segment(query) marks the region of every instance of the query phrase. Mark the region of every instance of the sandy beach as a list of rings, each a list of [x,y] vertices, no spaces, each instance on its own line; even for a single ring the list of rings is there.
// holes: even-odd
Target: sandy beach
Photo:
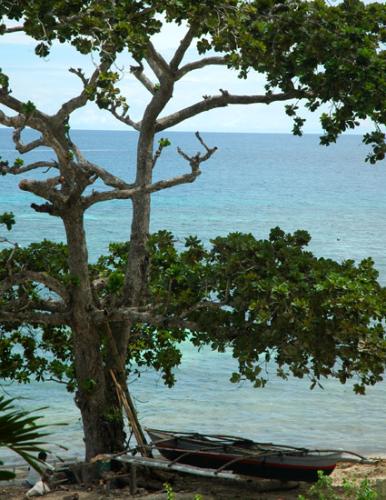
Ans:
[[[300,482],[298,487],[290,490],[256,491],[256,486],[245,486],[227,481],[207,481],[196,478],[182,479],[177,477],[171,481],[176,500],[193,500],[196,494],[202,495],[202,500],[258,500],[297,500],[301,494],[307,496],[310,485]],[[363,480],[368,479],[372,486],[378,493],[378,500],[386,500],[386,458],[378,458],[371,464],[358,464],[340,463],[332,475],[334,490],[338,495],[345,479],[359,484]],[[55,490],[44,496],[48,500],[98,500],[106,498],[111,498],[119,500],[131,497],[128,487],[121,490],[107,490],[106,484],[99,484],[91,488],[71,486]],[[0,487],[0,500],[17,500],[25,498],[25,489],[15,483]],[[144,488],[139,488],[138,493],[132,498],[152,500],[162,500],[168,498],[165,490],[149,492]],[[270,487],[268,481],[264,486]]]

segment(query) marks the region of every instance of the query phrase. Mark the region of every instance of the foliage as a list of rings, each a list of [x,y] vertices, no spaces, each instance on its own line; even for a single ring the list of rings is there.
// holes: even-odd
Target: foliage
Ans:
[[[224,31],[220,37],[220,47],[228,49],[230,62],[240,70],[241,76],[246,76],[251,68],[267,74],[267,93],[272,92],[277,85],[284,90],[291,90],[296,80],[306,100],[306,107],[315,112],[324,103],[334,101],[329,113],[322,112],[320,119],[325,134],[321,137],[321,144],[327,145],[335,141],[340,133],[358,126],[365,117],[371,118],[376,125],[374,133],[366,134],[364,141],[374,145],[373,153],[367,157],[372,162],[383,159],[386,151],[385,136],[379,128],[379,124],[385,124],[386,74],[386,61],[384,44],[386,40],[386,7],[384,3],[371,3],[367,5],[357,0],[339,2],[336,6],[322,1],[308,2],[297,0],[288,2],[249,2],[244,7],[239,24],[234,26],[231,33]],[[286,106],[287,115],[294,116],[294,133],[300,136],[304,120],[297,115],[297,103]]]
[[[164,318],[163,326],[139,321],[133,328],[127,351],[127,370],[140,375],[141,367],[151,367],[162,372],[165,383],[170,386],[174,383],[173,369],[181,363],[181,353],[178,344],[189,339],[198,347],[209,344],[215,350],[223,352],[228,348],[238,362],[238,371],[230,376],[233,383],[248,378],[256,387],[264,386],[269,376],[270,361],[276,361],[278,375],[284,379],[290,374],[300,378],[308,377],[312,388],[329,376],[335,377],[342,383],[354,378],[354,390],[362,394],[367,386],[382,380],[386,357],[386,343],[384,327],[386,293],[377,280],[378,274],[369,258],[356,265],[350,260],[339,263],[330,259],[318,258],[306,249],[311,237],[304,231],[287,234],[275,227],[267,240],[258,240],[251,234],[234,233],[213,239],[211,248],[205,248],[197,237],[187,237],[184,248],[177,250],[172,233],[164,231],[152,235],[149,241],[150,261],[150,276],[149,299],[155,315]],[[65,326],[27,325],[16,322],[0,324],[0,374],[26,383],[33,375],[40,380],[52,378],[66,382],[71,391],[75,387],[71,330]],[[44,241],[13,251],[11,272],[15,273],[20,269],[36,271],[46,269],[66,286],[71,286],[68,276],[65,245]],[[122,292],[122,281],[117,279],[125,270],[129,246],[126,242],[110,244],[108,254],[89,267],[92,280],[99,281],[98,298],[106,307],[118,299]],[[2,301],[24,300],[24,308],[31,300],[38,301],[38,285],[31,281],[8,291]],[[0,264],[9,258],[10,250],[0,251]]]
[[[169,483],[164,483],[164,485],[163,485],[166,492],[166,496],[167,500],[175,500],[175,495],[171,486]]]
[[[31,453],[36,453],[43,450],[42,447],[45,443],[43,439],[48,433],[40,431],[47,429],[45,425],[37,423],[39,416],[31,415],[30,411],[24,411],[16,409],[13,403],[15,399],[8,399],[0,395],[0,447],[6,447],[18,454],[34,468],[40,470],[39,463]],[[6,471],[0,471],[0,480],[8,480],[16,477],[13,473]]]
[[[164,486],[163,484],[166,494],[166,499],[169,500],[175,500],[176,497],[171,485],[168,483],[164,483]],[[203,500],[203,498],[201,495],[197,494],[196,493],[193,500]]]
[[[343,488],[334,487],[332,477],[324,475],[322,471],[318,471],[319,480],[310,489],[308,495],[299,495],[298,500],[339,500],[343,499],[352,500],[377,500],[378,495],[371,485],[367,478],[363,480],[358,484],[346,479],[343,482]]]
[[[15,130],[12,137],[17,151],[24,154],[43,146],[50,148],[55,159],[28,163],[18,158],[13,163],[0,159],[0,175],[18,175],[43,169],[43,173],[21,180],[19,188],[35,195],[43,204],[31,203],[32,210],[62,219],[69,247],[45,241],[21,248],[14,244],[0,253],[0,375],[26,383],[33,377],[65,382],[69,390],[77,389],[77,402],[84,420],[86,457],[124,449],[123,424],[109,425],[105,414],[116,415],[119,405],[110,379],[112,369],[125,387],[125,370],[133,372],[149,365],[162,372],[166,384],[174,384],[173,368],[181,362],[180,343],[188,339],[198,347],[209,345],[220,353],[229,348],[239,365],[230,378],[234,383],[246,378],[258,387],[265,385],[271,360],[276,361],[278,376],[308,377],[312,388],[329,375],[343,383],[353,378],[356,393],[382,379],[386,359],[385,324],[385,291],[379,284],[371,258],[357,264],[314,257],[306,248],[310,236],[302,230],[289,235],[275,227],[268,240],[258,240],[252,235],[236,233],[214,239],[208,249],[195,237],[186,238],[184,249],[176,248],[172,234],[163,231],[149,239],[151,194],[196,179],[201,173],[200,166],[216,152],[196,133],[203,151],[191,157],[178,147],[177,151],[189,166],[188,173],[154,182],[153,171],[169,139],[162,137],[154,149],[157,134],[205,111],[236,104],[285,102],[285,111],[293,120],[293,133],[301,136],[305,118],[301,115],[299,102],[319,114],[323,133],[320,143],[328,145],[367,118],[375,129],[362,137],[373,149],[368,158],[372,163],[385,157],[386,91],[386,4],[346,0],[333,5],[323,0],[227,0],[219,1],[165,0],[138,1],[118,0],[5,0],[0,3],[0,35],[21,31],[35,39],[37,57],[47,57],[57,42],[71,44],[82,54],[90,54],[96,69],[88,76],[79,68],[69,70],[80,79],[82,90],[49,115],[32,101],[18,99],[7,74],[0,69],[0,124]],[[71,116],[91,101],[139,132],[133,184],[88,160],[73,141],[70,128]],[[192,71],[215,65],[226,66],[244,78],[255,71],[266,77],[266,88],[258,95],[235,95],[225,88],[216,95],[204,95],[200,102],[167,114],[176,84]],[[118,199],[131,201],[134,209],[129,244],[115,244],[95,264],[89,264],[83,215],[94,204]],[[151,95],[138,122],[133,121],[116,62],[117,54],[129,55],[136,64],[129,70]],[[168,61],[158,51],[153,38],[170,21],[188,28]],[[24,144],[21,135],[26,127],[33,128],[40,138]],[[200,59],[187,62],[185,56],[195,42]],[[12,214],[3,214],[0,220],[9,230],[14,222]]]
[[[303,99],[308,109],[315,112],[325,103],[331,104],[328,112],[321,110],[320,121],[324,132],[320,143],[327,145],[335,141],[342,132],[355,128],[367,117],[374,122],[374,131],[364,135],[364,142],[374,146],[367,159],[372,163],[385,157],[385,135],[382,127],[386,122],[386,61],[384,44],[386,40],[386,7],[384,3],[365,3],[358,0],[346,0],[333,5],[322,0],[309,1],[297,0],[274,1],[270,0],[235,0],[198,2],[189,0],[151,1],[144,6],[143,2],[109,1],[66,2],[55,0],[20,0],[16,2],[2,2],[0,14],[12,19],[25,18],[25,31],[37,40],[36,53],[43,58],[47,56],[55,39],[61,42],[69,41],[83,54],[102,50],[102,57],[114,59],[118,53],[127,48],[138,61],[146,52],[149,38],[162,30],[161,13],[167,21],[186,22],[195,28],[198,51],[203,54],[211,50],[224,53],[229,67],[238,70],[241,78],[245,78],[254,69],[267,77],[266,92],[268,96],[278,88],[285,92],[297,89],[296,99]],[[106,108],[112,102],[127,109],[126,101],[116,94],[120,92],[115,87],[116,73],[108,72],[102,74],[96,88],[89,88],[101,107]],[[293,134],[301,135],[305,119],[298,115],[298,102],[286,105],[286,113],[294,118]]]
[[[5,225],[8,231],[10,231],[15,223],[15,221],[14,214],[11,212],[5,212],[2,214],[0,214],[0,225]]]

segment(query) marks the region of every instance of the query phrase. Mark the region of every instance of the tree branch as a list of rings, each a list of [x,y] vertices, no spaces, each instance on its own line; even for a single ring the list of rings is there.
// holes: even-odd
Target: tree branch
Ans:
[[[118,113],[119,105],[115,105],[111,104],[107,109],[114,117],[123,123],[134,128],[135,130],[140,131],[141,127],[141,124],[133,121],[125,111],[122,111],[122,113]]]
[[[15,128],[24,128],[28,124],[37,130],[42,131],[43,125],[47,123],[50,117],[35,107],[31,110],[30,114],[25,114],[27,104],[10,95],[9,90],[2,88],[0,91],[0,103],[18,113],[20,115],[13,117],[7,117],[4,113],[0,112],[0,120],[10,120],[9,124],[2,121],[5,125]]]
[[[134,75],[151,94],[154,95],[155,91],[155,86],[153,82],[146,76],[144,72],[144,68],[142,64],[138,65],[140,66],[131,66],[130,68],[130,72]]]
[[[196,131],[195,136],[206,150],[206,153],[203,157],[199,152],[195,155],[190,157],[179,148],[177,148],[178,153],[186,160],[188,161],[192,169],[192,173],[194,173],[198,170],[201,163],[207,161],[216,151],[218,147],[209,148],[203,140],[198,132]]]
[[[192,183],[201,173],[199,168],[201,163],[206,161],[214,154],[218,147],[209,148],[205,143],[198,132],[195,133],[196,137],[206,150],[206,152],[203,156],[199,153],[193,156],[189,156],[179,148],[177,148],[178,153],[187,161],[188,161],[191,167],[191,173],[186,174],[165,180],[162,180],[151,184],[140,186],[136,185],[130,189],[123,189],[111,191],[99,192],[95,191],[90,195],[83,198],[83,207],[88,208],[96,203],[117,199],[129,199],[140,193],[152,193],[178,185],[188,183]],[[153,164],[157,160],[157,156],[153,158]]]
[[[99,166],[91,162],[84,157],[81,151],[76,144],[72,143],[72,148],[76,157],[78,161],[78,166],[82,169],[89,174],[93,175],[97,178],[100,178],[107,185],[119,189],[131,189],[135,185],[127,183],[122,179],[112,174],[106,170]]]
[[[15,165],[10,167],[0,164],[0,174],[8,174],[17,175],[41,168],[48,168],[46,169],[54,168],[58,169],[58,163],[54,161],[50,162],[46,161],[38,161],[30,164],[25,165],[21,166],[17,166]]]
[[[105,323],[106,320],[114,322],[115,321],[125,321],[147,323],[155,326],[185,329],[193,330],[197,330],[198,328],[197,324],[191,321],[183,320],[177,317],[173,318],[151,312],[145,312],[141,311],[136,308],[127,308],[114,309],[113,311],[103,310],[97,310],[93,312],[93,318],[96,323]]]
[[[47,144],[42,136],[38,139],[34,140],[27,144],[23,144],[21,141],[21,134],[24,128],[25,127],[19,127],[14,130],[12,137],[13,141],[18,152],[22,154],[29,152],[36,148],[44,145],[47,146]]]
[[[72,68],[69,71],[77,75],[81,80],[83,84],[84,88],[82,92],[77,96],[64,103],[54,117],[57,121],[64,122],[72,112],[86,105],[86,104],[90,98],[89,86],[92,88],[96,86],[99,77],[102,72],[107,70],[111,63],[106,62],[102,62],[96,69],[88,80],[84,76],[81,70]]]
[[[0,293],[3,293],[11,288],[16,285],[24,283],[28,281],[32,281],[43,285],[50,290],[54,292],[62,298],[66,304],[69,300],[69,296],[67,291],[65,287],[56,279],[51,276],[47,273],[43,272],[38,272],[27,270],[10,275],[10,276],[0,282]]]
[[[15,128],[19,127],[24,126],[25,122],[25,117],[21,115],[19,115],[11,117],[7,115],[2,111],[0,109],[0,123],[8,127]]]
[[[283,101],[298,97],[298,98],[303,96],[296,90],[289,92],[267,95],[233,95],[224,90],[220,90],[221,94],[216,96],[209,96],[198,102],[177,112],[157,120],[156,128],[156,132],[158,132],[171,127],[193,116],[209,110],[221,107],[225,107],[231,104],[245,104],[262,103],[267,104],[278,101]]]
[[[34,300],[27,298],[23,298],[19,300],[13,300],[7,301],[5,308],[7,312],[12,312],[17,313],[25,311],[39,311],[53,313],[66,313],[67,309],[64,303],[62,302],[49,299],[43,299],[39,298]]]
[[[176,74],[176,79],[178,80],[182,78],[186,73],[211,65],[226,65],[227,63],[225,57],[219,57],[213,56],[215,57],[209,57],[189,63],[185,65],[178,70]]]
[[[161,54],[157,52],[153,44],[149,41],[147,48],[147,52],[145,58],[151,68],[159,80],[163,79],[166,75],[171,76],[171,70],[168,64]]]
[[[5,28],[4,33],[5,34],[11,33],[20,32],[24,31],[24,25],[18,25],[20,26],[7,27]]]
[[[179,176],[166,180],[158,181],[158,182],[143,186],[137,186],[131,189],[125,190],[117,190],[101,192],[95,191],[90,195],[83,199],[83,205],[86,209],[95,204],[100,202],[121,199],[130,199],[140,193],[152,193],[181,184],[194,182],[194,180],[202,173],[198,170],[195,172]]]
[[[38,324],[57,325],[70,324],[70,316],[66,313],[48,313],[33,311],[21,311],[17,312],[13,311],[4,311],[0,308],[0,322],[7,323],[13,323],[18,322],[28,324]]]
[[[196,31],[196,26],[190,26],[189,29],[182,40],[181,40],[179,45],[174,55],[169,64],[172,71],[177,71],[177,70],[191,43],[195,35]]]
[[[47,200],[53,203],[61,204],[65,203],[66,199],[55,187],[63,181],[61,175],[56,177],[50,178],[44,181],[30,180],[23,179],[19,184],[19,189],[30,192]]]

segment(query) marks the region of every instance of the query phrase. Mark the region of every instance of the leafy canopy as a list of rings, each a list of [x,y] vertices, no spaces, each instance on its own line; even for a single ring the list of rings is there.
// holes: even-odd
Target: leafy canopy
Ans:
[[[224,54],[229,67],[238,70],[241,78],[245,78],[252,69],[264,74],[267,80],[266,94],[270,95],[278,89],[284,92],[293,92],[296,100],[286,105],[286,113],[294,119],[293,133],[300,135],[306,119],[299,115],[298,100],[302,100],[310,111],[318,111],[323,104],[329,104],[330,110],[321,112],[320,119],[323,132],[320,143],[327,145],[335,141],[342,132],[356,128],[362,120],[369,119],[374,123],[374,130],[364,135],[364,142],[374,147],[367,159],[372,163],[384,159],[386,151],[384,127],[386,123],[386,4],[382,2],[365,3],[359,0],[344,0],[335,5],[323,0],[252,0],[194,1],[190,0],[134,1],[125,0],[103,1],[14,0],[1,2],[0,15],[13,20],[24,21],[24,31],[38,41],[35,51],[41,57],[47,56],[54,40],[71,43],[82,53],[98,52],[102,59],[114,60],[117,54],[128,49],[137,61],[146,54],[150,38],[161,31],[164,22],[186,23],[194,29],[198,51],[202,54],[213,51]],[[114,72],[108,71],[100,76],[99,90],[90,89],[91,94],[99,94],[97,101],[103,108],[113,101],[127,109],[126,101],[115,87],[116,76]],[[8,77],[0,72],[0,83],[8,85]],[[0,30],[5,32],[7,26],[3,23]]]
[[[386,360],[385,317],[385,289],[377,282],[378,274],[371,259],[366,259],[356,265],[351,260],[341,263],[315,256],[306,249],[311,237],[304,231],[287,234],[275,227],[267,240],[259,240],[250,234],[234,233],[212,240],[212,246],[207,248],[195,237],[187,237],[183,248],[176,248],[172,234],[165,231],[152,235],[149,242],[150,260],[150,301],[155,319],[159,315],[162,323],[141,321],[134,327],[127,353],[127,371],[140,373],[141,366],[150,366],[162,372],[168,386],[174,383],[173,368],[181,362],[181,353],[178,344],[189,339],[197,346],[210,345],[212,349],[222,352],[229,349],[238,363],[238,370],[230,376],[234,383],[246,378],[256,386],[263,386],[275,360],[278,375],[284,379],[290,374],[300,378],[308,377],[312,388],[327,376],[334,376],[342,383],[354,378],[354,391],[363,393],[366,386],[382,380]],[[66,325],[58,326],[33,324],[17,321],[0,324],[0,374],[25,383],[34,377],[40,380],[51,378],[66,381],[70,390],[75,388],[71,331]],[[65,245],[44,241],[25,248],[7,249],[0,252],[0,281],[11,269],[4,266],[12,251],[11,272],[16,273],[21,269],[35,271],[46,269],[66,286],[71,282],[68,272]],[[110,252],[89,267],[90,277],[98,286],[95,291],[107,310],[121,295],[129,243],[110,244]],[[9,307],[12,303],[39,306],[39,297],[45,290],[31,280],[9,289],[2,299]],[[107,346],[107,336],[101,342]]]

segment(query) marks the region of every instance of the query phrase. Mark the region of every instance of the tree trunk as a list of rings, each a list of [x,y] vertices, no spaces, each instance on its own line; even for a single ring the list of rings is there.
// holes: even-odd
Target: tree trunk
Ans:
[[[118,382],[124,391],[128,391],[126,367],[127,348],[130,330],[130,325],[126,322],[121,322],[117,323],[106,323],[105,329],[107,341],[106,344],[106,353],[104,366],[106,386],[105,388],[106,394],[106,400],[111,413],[110,428],[112,434],[111,438],[117,448],[122,447],[126,442],[126,434],[124,430],[124,419],[122,413],[122,408],[117,393],[117,389],[112,379],[110,371],[113,371]]]
[[[73,331],[74,359],[75,370],[78,387],[75,400],[81,412],[84,431],[84,436],[86,452],[86,461],[98,454],[121,451],[124,446],[124,435],[122,418],[115,419],[116,404],[114,400],[115,391],[111,391],[111,384],[107,382],[102,351],[102,342],[101,329],[96,327],[91,320],[91,313],[93,306],[88,267],[88,255],[84,229],[83,212],[80,207],[72,207],[63,217],[67,238],[69,253],[69,267],[73,284],[71,289],[72,307],[72,313],[71,326]]]
[[[148,258],[147,244],[150,228],[150,219],[151,197],[150,193],[140,193],[132,199],[133,212],[128,263],[125,285],[124,296],[124,301],[126,305],[138,306],[143,304],[147,296]],[[153,152],[154,132],[150,131],[146,132],[142,131],[139,138],[137,150],[137,169],[136,184],[141,185],[150,184],[152,180],[153,160]]]

